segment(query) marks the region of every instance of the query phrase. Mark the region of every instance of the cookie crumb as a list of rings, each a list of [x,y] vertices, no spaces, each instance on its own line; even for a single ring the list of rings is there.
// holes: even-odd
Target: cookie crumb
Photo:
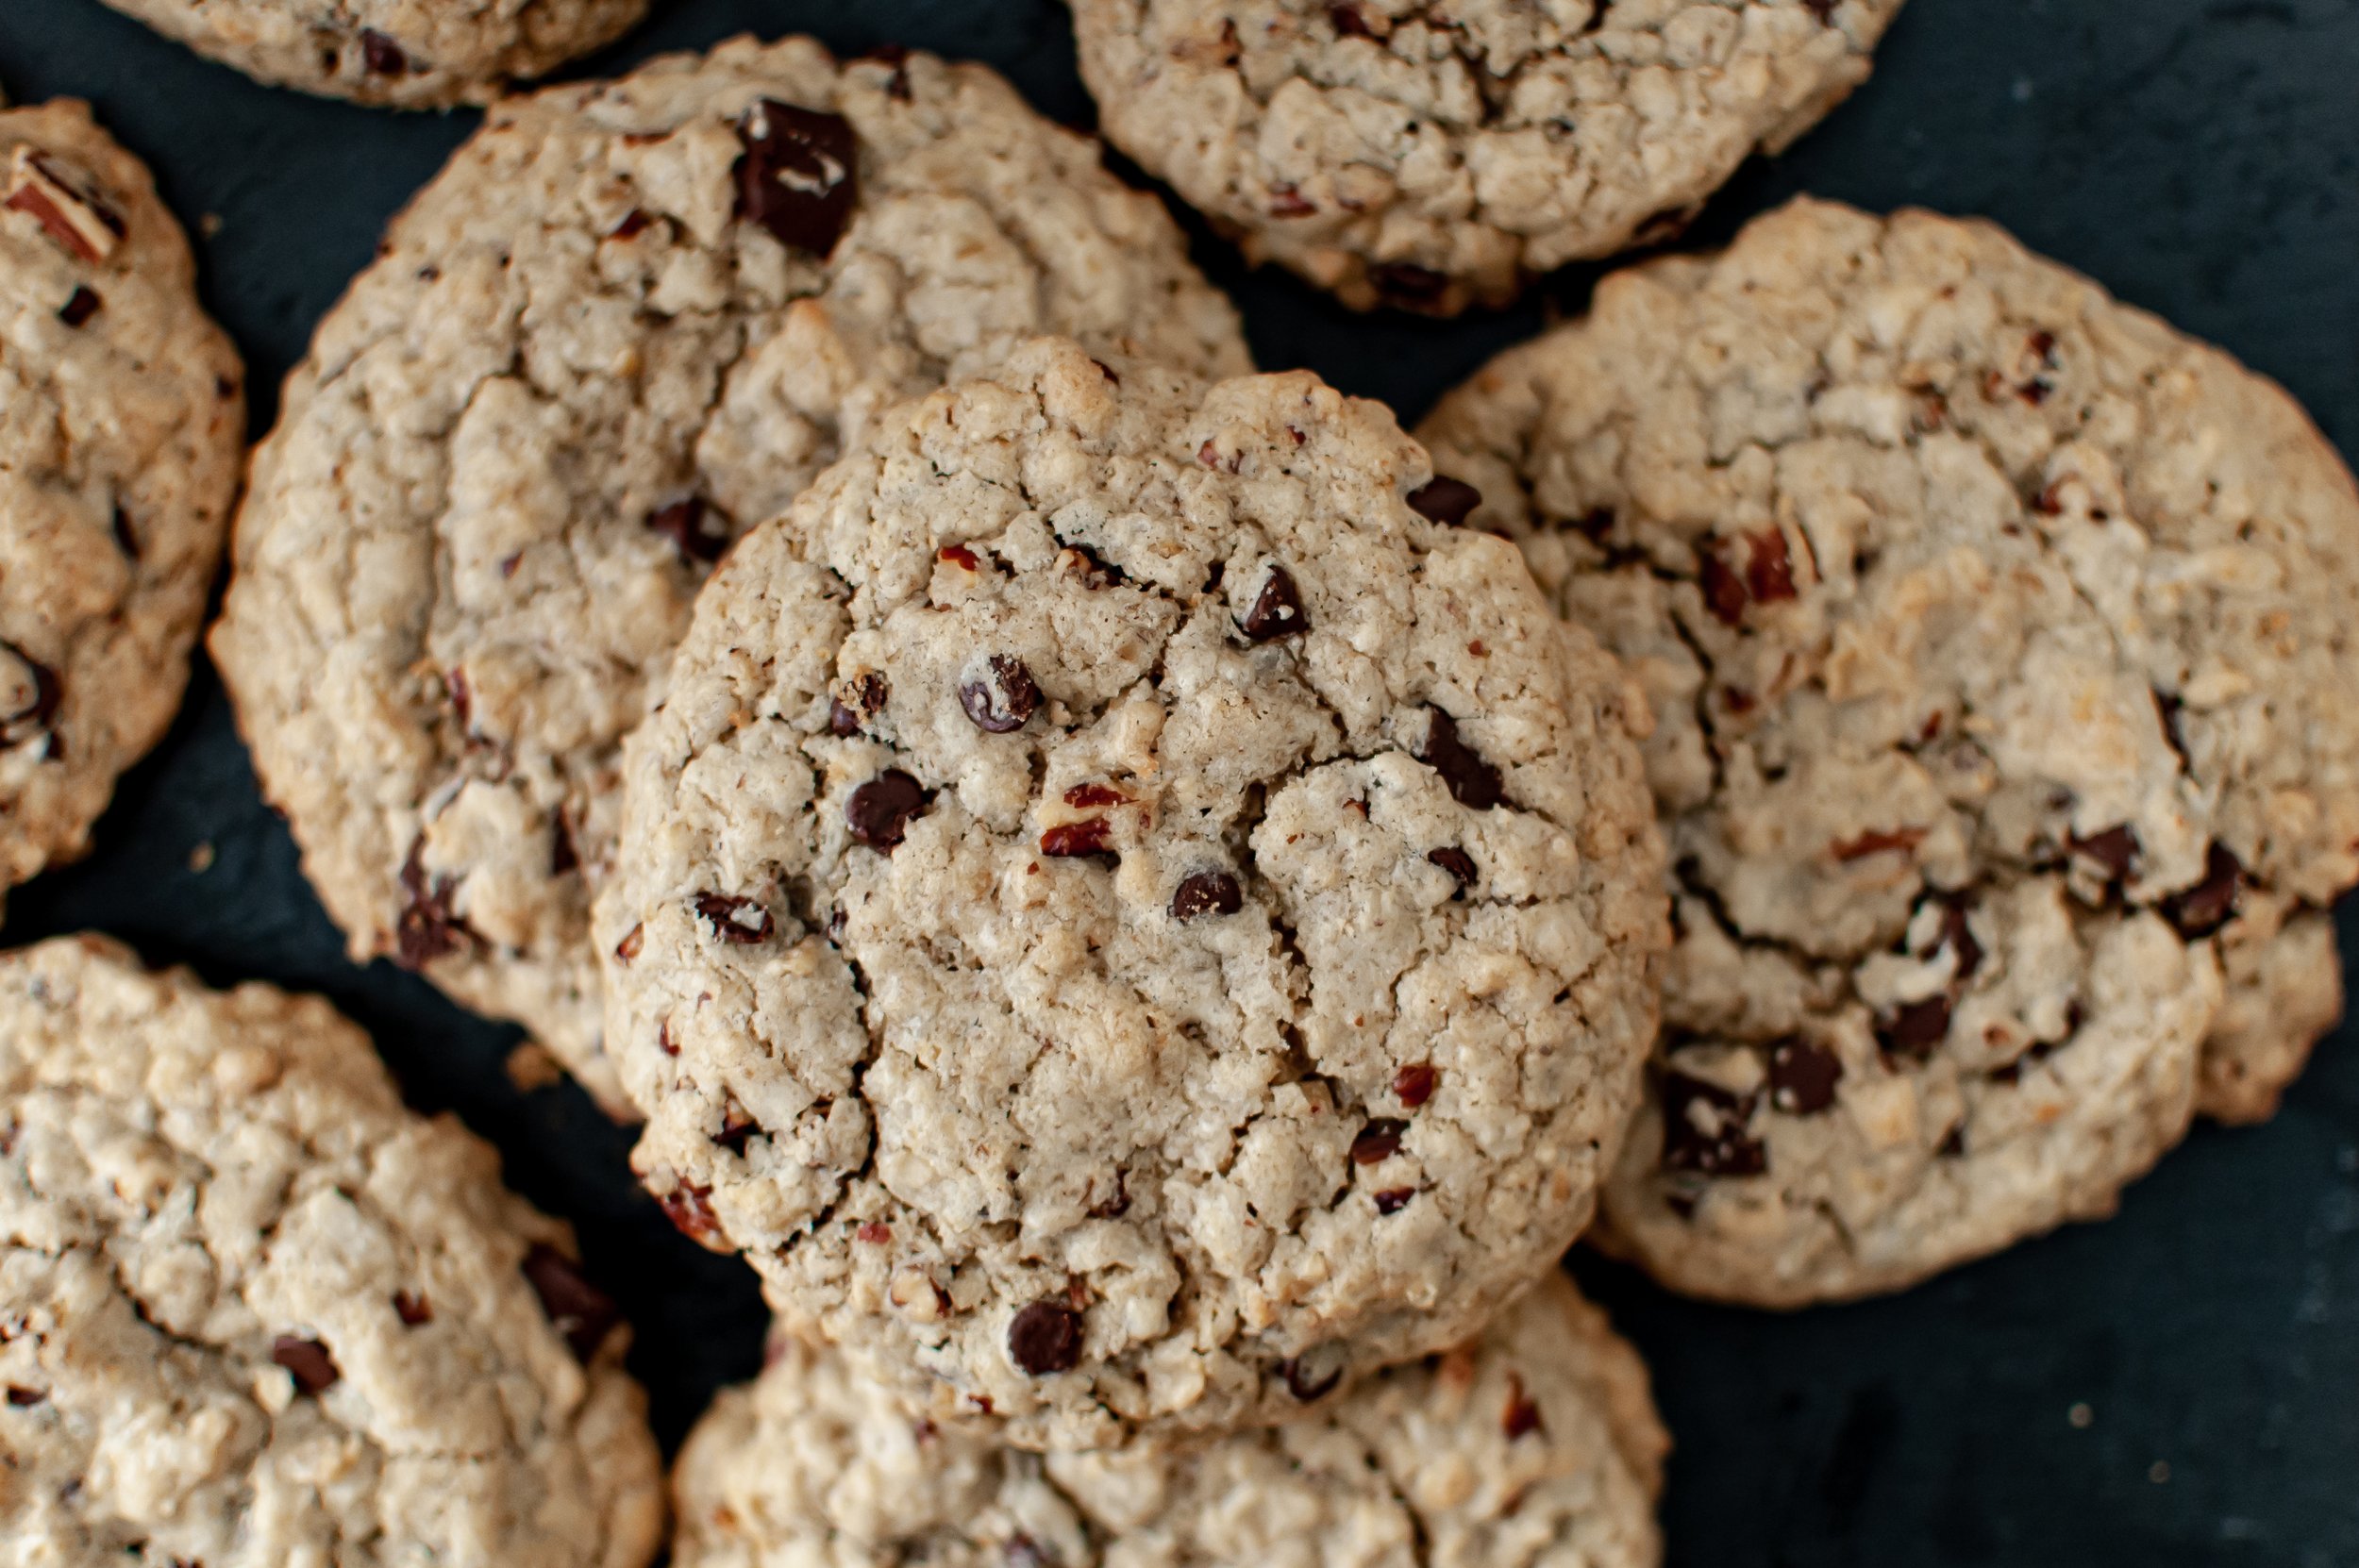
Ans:
[[[538,1042],[527,1040],[521,1043],[510,1052],[504,1062],[504,1072],[511,1085],[521,1093],[529,1093],[554,1085],[563,1077],[564,1070],[554,1055]]]
[[[2076,1402],[2067,1410],[2067,1420],[2069,1425],[2077,1429],[2086,1429],[2092,1426],[2094,1418],[2092,1407],[2086,1402]]]
[[[211,868],[216,859],[216,848],[210,841],[204,841],[193,846],[190,852],[187,862],[189,871],[193,875],[202,875]]]

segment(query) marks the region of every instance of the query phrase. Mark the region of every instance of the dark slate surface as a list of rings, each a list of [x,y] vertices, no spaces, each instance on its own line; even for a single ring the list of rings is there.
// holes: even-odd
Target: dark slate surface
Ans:
[[[1896,1299],[1782,1318],[1684,1304],[1593,1258],[1574,1266],[1648,1354],[1677,1447],[1665,1508],[1671,1562],[1683,1568],[1863,1564],[2359,1564],[2359,1041],[2345,1027],[2266,1128],[2202,1130],[2127,1195],[2119,1218],[2025,1245]],[[2359,0],[1914,0],[1889,38],[1875,81],[1782,162],[1745,169],[1691,237],[1712,242],[1792,192],[1983,214],[2287,383],[2348,455],[2359,444]],[[7,941],[95,926],[223,982],[254,976],[326,992],[368,1025],[419,1107],[453,1110],[504,1149],[514,1184],[580,1225],[591,1267],[627,1304],[661,1434],[673,1444],[716,1386],[757,1366],[761,1311],[748,1274],[678,1239],[626,1177],[627,1140],[569,1086],[519,1094],[500,1069],[514,1031],[469,1017],[386,965],[356,969],[303,882],[285,828],[260,805],[217,682],[206,671],[159,754],[125,780],[92,859],[11,896]],[[394,116],[255,87],[86,0],[0,0],[0,85],[18,100],[78,93],[153,166],[184,221],[220,220],[201,244],[208,300],[249,358],[259,431],[273,414],[273,389],[393,212],[474,125],[474,116]],[[591,70],[751,29],[813,31],[843,53],[896,41],[993,61],[1055,119],[1089,122],[1061,10],[1047,0],[668,0],[656,23]],[[1199,259],[1240,297],[1264,366],[1309,365],[1348,390],[1390,399],[1407,420],[1492,352],[1584,300],[1595,272],[1564,274],[1517,311],[1449,324],[1352,317],[1280,275],[1248,275],[1197,227]],[[2345,962],[2359,957],[2359,921],[2344,916]]]

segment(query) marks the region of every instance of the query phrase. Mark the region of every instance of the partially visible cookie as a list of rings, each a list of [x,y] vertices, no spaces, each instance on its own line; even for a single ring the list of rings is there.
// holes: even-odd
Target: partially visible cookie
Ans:
[[[1983,225],[1910,211],[1885,220],[1807,200],[1754,223],[1722,257],[1664,260],[1605,280],[1590,316],[1496,359],[1423,426],[1439,468],[1481,492],[1472,523],[1514,535],[1563,608],[1628,660],[1655,701],[1648,769],[1672,843],[1678,930],[1652,1094],[1604,1202],[1608,1239],[1681,1290],[1779,1305],[1893,1288],[2070,1218],[2099,1215],[2203,1111],[2234,1121],[2265,1117],[2340,1005],[2329,902],[2359,878],[2359,491],[2332,448],[2281,389]]]
[[[159,740],[176,710],[237,484],[244,430],[241,362],[197,302],[191,251],[142,165],[94,125],[84,104],[65,100],[0,111],[0,891],[82,852],[121,773]]]
[[[82,937],[0,956],[0,1560],[86,1568],[133,1561],[252,1568],[314,1563],[641,1568],[661,1546],[661,1478],[640,1393],[622,1369],[627,1331],[573,1261],[569,1233],[501,1188],[495,1153],[450,1122],[407,1111],[365,1037],[321,1001],[254,985],[213,993],[181,972],[151,974],[116,944]]]
[[[610,1107],[621,1098],[601,1052],[596,964],[585,942],[590,894],[610,856],[617,742],[653,702],[696,588],[735,535],[781,509],[875,407],[980,362],[1016,336],[1050,329],[1216,375],[1247,368],[1234,310],[1196,274],[1162,206],[1104,172],[1096,143],[1046,123],[989,70],[911,54],[838,64],[814,42],[739,40],[703,56],[662,58],[618,81],[569,86],[502,103],[393,227],[381,256],[324,322],[260,451],[236,534],[234,577],[213,643],[267,793],[287,813],[312,881],[359,958],[394,957],[472,1007],[522,1021]]]
[[[1306,373],[1205,383],[1051,339],[889,416],[778,521],[743,540],[701,596],[663,707],[627,745],[624,848],[598,911],[612,1053],[647,1122],[633,1162],[684,1231],[751,1258],[789,1323],[833,1341],[936,1419],[990,1414],[1017,1445],[1068,1447],[1278,1416],[1363,1373],[1461,1341],[1558,1255],[1588,1218],[1652,1036],[1665,926],[1660,852],[1631,728],[1645,704],[1588,636],[1555,622],[1510,545],[1436,520],[1428,459],[1379,406],[1342,397]]]
[[[201,54],[268,83],[372,104],[409,108],[437,108],[491,102],[509,83],[531,79],[611,42],[642,20],[652,0],[135,0],[105,1]]]
[[[1074,0],[1080,70],[1098,104],[1104,135],[1241,242],[1253,261],[1277,260],[1359,309],[1384,304],[1440,315],[1511,299],[1531,275],[1672,236],[1750,153],[1782,151],[1867,77],[1872,51],[1901,0]]]
[[[779,1336],[757,1382],[724,1393],[689,1439],[675,1472],[675,1568],[776,1568],[813,1562],[858,1568],[921,1562],[950,1568],[1053,1563],[1064,1568],[1224,1568],[1239,1564],[1335,1561],[1365,1568],[1652,1568],[1662,1558],[1653,1508],[1669,1443],[1652,1406],[1644,1363],[1560,1275],[1535,1288],[1478,1341],[1376,1376],[1323,1411],[1277,1427],[1249,1429],[1196,1448],[1140,1444],[1125,1451],[1038,1457],[912,1419],[833,1356]]]

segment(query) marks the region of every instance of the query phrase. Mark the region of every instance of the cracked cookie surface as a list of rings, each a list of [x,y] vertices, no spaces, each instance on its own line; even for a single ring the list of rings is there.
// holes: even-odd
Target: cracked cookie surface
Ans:
[[[907,407],[730,556],[700,600],[664,706],[627,746],[624,851],[597,913],[614,1055],[648,1123],[633,1162],[684,1231],[750,1256],[787,1322],[836,1343],[930,1417],[995,1416],[1002,1441],[1060,1448],[1285,1414],[1364,1372],[1458,1342],[1553,1260],[1588,1217],[1652,1035],[1665,926],[1660,851],[1635,742],[1645,703],[1587,635],[1555,621],[1507,543],[1433,520],[1428,459],[1378,406],[1343,398],[1306,374],[1205,383],[1045,339],[995,372]]]
[[[93,124],[84,104],[66,100],[0,111],[0,890],[82,853],[121,774],[160,738],[177,709],[235,491],[245,429],[241,362],[196,300],[192,253],[143,166]]]
[[[1472,303],[1504,304],[1531,274],[1670,237],[1750,153],[1782,151],[1866,78],[1872,51],[1901,0],[1074,0],[1079,67],[1099,106],[1103,134],[1240,241],[1251,259],[1279,261],[1360,309],[1381,304],[1448,315]]]
[[[267,83],[372,104],[420,108],[491,102],[510,82],[529,80],[618,38],[647,13],[648,0],[138,0],[105,1],[198,53]]]
[[[1317,1415],[1188,1447],[1144,1443],[1111,1453],[1037,1456],[917,1422],[831,1356],[781,1337],[755,1384],[725,1392],[688,1441],[675,1474],[677,1568],[760,1568],[819,1560],[852,1568],[921,1561],[948,1568],[1038,1562],[1079,1568],[1211,1568],[1230,1563],[1338,1561],[1363,1568],[1487,1568],[1521,1561],[1559,1568],[1653,1568],[1662,1553],[1652,1511],[1668,1442],[1653,1408],[1644,1364],[1561,1276],[1539,1284],[1477,1342],[1376,1376]]]
[[[1095,143],[1043,122],[993,73],[910,53],[839,65],[815,43],[797,39],[660,59],[627,77],[504,101],[392,228],[382,255],[324,322],[256,463],[235,535],[235,573],[213,644],[267,794],[289,817],[311,880],[360,958],[395,957],[474,1008],[521,1021],[611,1109],[623,1102],[601,1051],[596,964],[586,944],[589,900],[611,855],[617,743],[652,703],[697,587],[734,535],[779,510],[874,409],[981,361],[1015,336],[1051,329],[1218,375],[1248,368],[1233,309],[1196,275],[1161,205],[1105,174]]]
[[[2100,1215],[2202,1111],[2234,1121],[2265,1117],[2340,1005],[2329,902],[2359,877],[2359,493],[2334,452],[2282,390],[1985,225],[1911,211],[1884,220],[1806,200],[1756,222],[1719,258],[1665,259],[1605,280],[1589,317],[1502,356],[1443,403],[1422,428],[1439,468],[1482,492],[1471,523],[1514,536],[1562,608],[1631,662],[1659,714],[1648,759],[1673,858],[1676,939],[1652,1091],[1602,1204],[1608,1240],[1682,1290],[1782,1305],[1896,1287],[2071,1218]]]
[[[111,942],[66,938],[0,957],[0,1558],[78,1568],[137,1562],[263,1568],[295,1562],[642,1566],[661,1545],[661,1478],[640,1393],[622,1369],[627,1332],[571,1260],[571,1234],[502,1188],[494,1151],[450,1122],[406,1110],[364,1035],[321,1001],[254,985],[213,993],[183,972],[151,973]]]

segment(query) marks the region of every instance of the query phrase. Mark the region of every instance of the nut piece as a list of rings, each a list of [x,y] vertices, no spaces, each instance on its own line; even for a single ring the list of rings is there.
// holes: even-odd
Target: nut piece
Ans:
[[[11,157],[6,195],[0,205],[36,216],[59,244],[83,262],[97,263],[109,258],[127,230],[122,219],[89,192],[87,181],[73,180],[65,167],[21,143]]]

